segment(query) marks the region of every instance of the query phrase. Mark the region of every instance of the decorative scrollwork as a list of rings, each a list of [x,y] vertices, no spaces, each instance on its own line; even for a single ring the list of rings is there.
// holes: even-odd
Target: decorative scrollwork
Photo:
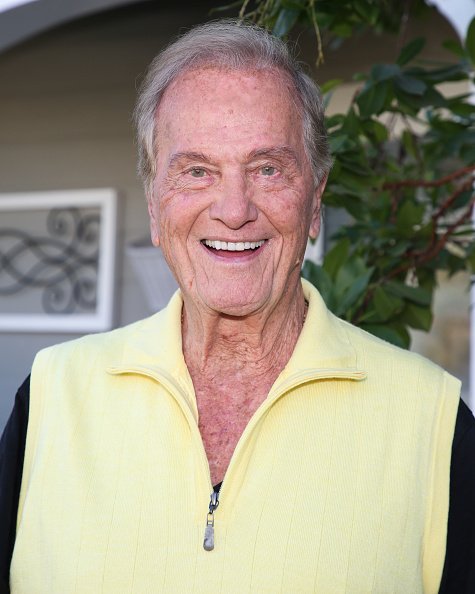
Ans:
[[[11,296],[30,289],[42,289],[42,307],[47,314],[64,314],[79,311],[94,311],[96,307],[99,254],[100,217],[98,213],[84,212],[77,208],[52,209],[47,215],[46,228],[49,236],[43,237],[30,234],[18,229],[0,228],[0,296]]]

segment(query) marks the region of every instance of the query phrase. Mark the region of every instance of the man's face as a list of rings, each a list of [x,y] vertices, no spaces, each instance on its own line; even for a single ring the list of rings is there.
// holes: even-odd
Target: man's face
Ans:
[[[299,283],[300,268],[308,234],[316,236],[319,230],[319,210],[322,187],[315,190],[310,166],[304,149],[301,119],[291,97],[288,81],[277,71],[254,72],[232,71],[211,68],[186,72],[166,90],[157,114],[157,171],[149,204],[152,238],[155,244],[159,242],[166,258],[184,294],[198,307],[210,311],[242,316],[272,308]]]

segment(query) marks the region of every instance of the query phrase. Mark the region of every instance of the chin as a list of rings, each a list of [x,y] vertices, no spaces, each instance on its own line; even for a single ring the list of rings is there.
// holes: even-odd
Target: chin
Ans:
[[[253,314],[262,308],[258,304],[254,305],[254,304],[247,302],[228,302],[224,303],[220,302],[208,302],[206,305],[212,310],[220,314],[235,317],[245,317]]]
[[[221,314],[237,317],[243,317],[254,313],[262,309],[268,301],[263,294],[258,299],[256,295],[252,299],[243,287],[237,294],[233,295],[224,291],[210,295],[209,293],[200,295],[202,302],[210,309]]]

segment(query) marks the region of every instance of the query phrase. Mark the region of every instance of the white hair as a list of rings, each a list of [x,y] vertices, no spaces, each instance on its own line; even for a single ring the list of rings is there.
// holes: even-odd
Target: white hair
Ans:
[[[320,91],[316,84],[303,70],[301,66],[291,53],[285,43],[255,25],[245,24],[232,20],[222,20],[197,26],[173,42],[152,61],[140,90],[134,114],[137,130],[138,154],[138,170],[148,196],[155,176],[157,143],[156,138],[156,111],[168,86],[184,72],[204,67],[212,67],[236,70],[278,70],[290,80],[295,92],[296,105],[300,108],[304,146],[312,168],[316,185],[327,175],[331,167],[331,160],[324,122],[323,104]]]

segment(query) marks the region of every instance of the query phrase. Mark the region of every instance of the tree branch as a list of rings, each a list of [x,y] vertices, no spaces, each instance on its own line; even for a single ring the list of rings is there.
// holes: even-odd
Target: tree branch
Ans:
[[[463,168],[452,173],[437,180],[432,181],[422,180],[403,180],[396,182],[387,182],[383,184],[382,189],[394,189],[406,187],[426,187],[428,188],[439,187],[475,171],[475,165],[471,165]]]
[[[437,221],[455,201],[462,193],[471,189],[474,185],[474,180],[470,179],[457,188],[442,204],[437,211],[433,214],[432,219],[433,221]]]
[[[474,193],[467,208],[464,211],[446,230],[438,239],[435,230],[433,234],[431,243],[428,248],[420,252],[408,252],[404,260],[404,263],[389,272],[379,280],[375,286],[368,290],[362,303],[352,318],[352,323],[357,323],[361,317],[373,297],[376,287],[381,285],[403,273],[407,273],[410,269],[415,268],[435,258],[443,249],[453,233],[459,227],[464,223],[471,219],[472,212],[475,202],[475,193]],[[471,179],[463,185],[447,199],[446,203],[450,201],[453,202],[458,195],[472,186],[473,183]]]

